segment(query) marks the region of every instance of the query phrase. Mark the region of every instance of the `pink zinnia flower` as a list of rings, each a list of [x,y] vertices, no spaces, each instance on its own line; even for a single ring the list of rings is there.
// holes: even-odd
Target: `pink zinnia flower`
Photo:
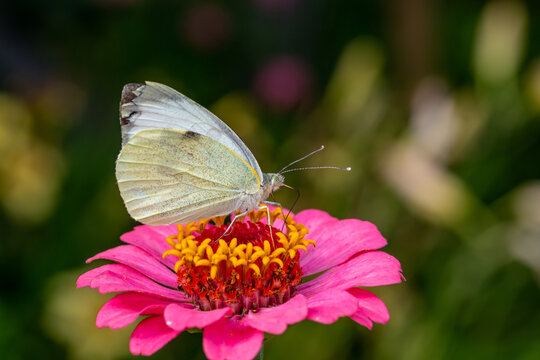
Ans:
[[[282,334],[288,325],[307,319],[326,324],[334,323],[339,317],[346,316],[371,329],[373,322],[386,323],[389,318],[387,308],[381,300],[369,291],[358,288],[398,283],[403,279],[400,264],[394,257],[376,250],[386,245],[386,241],[373,224],[355,219],[337,220],[321,210],[306,210],[295,215],[283,216],[279,208],[271,212],[271,227],[267,225],[264,210],[250,213],[250,217],[236,223],[229,235],[222,236],[227,226],[222,218],[175,226],[139,226],[120,238],[127,244],[103,252],[88,260],[107,259],[118,263],[101,266],[84,274],[78,279],[77,286],[97,288],[101,293],[122,292],[102,306],[97,316],[96,326],[101,327],[121,328],[133,322],[140,316],[145,316],[131,335],[130,349],[133,354],[151,355],[184,330],[192,328],[203,329],[203,346],[206,356],[211,359],[251,359],[260,351],[265,333]],[[302,277],[323,274],[302,283]]]

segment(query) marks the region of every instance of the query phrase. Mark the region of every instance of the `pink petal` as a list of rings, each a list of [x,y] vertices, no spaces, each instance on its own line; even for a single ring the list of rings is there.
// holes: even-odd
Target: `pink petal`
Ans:
[[[329,291],[317,294],[307,299],[308,303],[308,314],[307,318],[314,321],[325,324],[330,324],[338,320],[339,317],[354,315],[358,308],[358,300],[352,295],[345,291]]]
[[[310,235],[311,237],[314,233],[318,233],[321,227],[327,226],[339,220],[331,216],[327,213],[321,210],[313,209],[307,209],[309,210],[304,210],[298,213],[294,218],[295,221],[302,224],[307,227],[310,231]],[[311,239],[315,240],[312,236]]]
[[[167,327],[162,316],[154,316],[143,320],[139,323],[133,332],[130,339],[130,350],[133,355],[151,355],[160,349],[179,334],[180,332]]]
[[[381,299],[380,299],[372,293],[366,290],[357,288],[354,288],[347,291],[358,299],[358,310],[351,316],[351,319],[368,328],[371,329],[374,322],[385,324],[389,319],[389,314],[387,308]]]
[[[307,317],[307,306],[305,297],[301,295],[297,295],[285,303],[271,308],[266,308],[262,309],[257,312],[250,312],[243,318],[243,322],[251,327],[268,333],[276,334],[281,334],[286,330],[287,325],[302,321]]]
[[[96,321],[96,327],[103,327],[107,326],[113,329],[125,327],[133,322],[141,315],[161,315],[167,305],[171,303],[170,301],[145,295],[133,293],[123,293],[116,296],[104,304],[98,313]]]
[[[310,275],[318,273],[342,263],[359,252],[378,249],[386,245],[387,243],[375,226],[372,223],[355,219],[348,219],[334,222],[333,218],[327,217],[325,222],[319,222],[313,231],[310,228],[310,233],[305,237],[314,239],[317,244],[315,248],[308,249],[308,252],[301,252],[301,265],[305,275]],[[325,217],[319,215],[316,219],[320,220]]]
[[[144,274],[153,280],[160,283],[173,288],[177,286],[177,275],[165,266],[162,262],[157,260],[143,249],[132,245],[122,245],[100,253],[86,261],[88,263],[96,259],[108,259],[128,266]]]
[[[162,226],[155,226],[143,225],[135,227],[133,231],[126,233],[121,236],[121,240],[127,243],[141,248],[145,250],[159,261],[163,263],[172,269],[174,268],[174,265],[177,260],[174,256],[168,256],[164,259],[162,259],[162,254],[171,248],[165,240],[168,236],[178,233],[176,225]]]
[[[77,287],[89,286],[92,288],[98,288],[100,293],[119,292],[125,292],[129,291],[162,297],[183,302],[189,300],[183,293],[160,285],[151,280],[137,271],[130,268],[124,265],[118,264],[108,264],[89,271],[79,277],[77,281]]]
[[[307,297],[314,295],[320,292],[332,289],[346,290],[354,287],[387,285],[401,282],[403,278],[399,261],[387,253],[379,251],[371,251],[361,254],[340,265],[336,266],[314,279],[298,286],[297,291]]]
[[[90,286],[95,277],[99,276],[103,273],[107,272],[108,271],[115,271],[118,266],[116,265],[118,264],[110,264],[108,265],[101,266],[99,267],[91,270],[81,275],[78,279],[76,285],[77,283],[77,288],[85,287],[86,286]]]
[[[227,307],[210,311],[201,311],[197,309],[188,309],[178,304],[171,304],[165,309],[164,318],[166,322],[166,325],[177,331],[182,331],[189,328],[198,328],[202,329],[228,315],[232,315],[232,309]]]
[[[223,360],[227,359],[236,360],[248,360],[252,359],[256,356],[260,349],[264,338],[263,332],[252,328],[241,321],[237,316],[233,318],[223,318],[217,322],[205,328],[203,334],[203,348],[207,357],[212,360]]]

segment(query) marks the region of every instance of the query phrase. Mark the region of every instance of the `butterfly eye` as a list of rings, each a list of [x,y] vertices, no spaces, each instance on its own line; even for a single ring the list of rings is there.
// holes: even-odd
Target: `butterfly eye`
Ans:
[[[273,174],[272,178],[271,179],[271,185],[274,186],[278,185],[278,186],[282,184],[284,179],[282,178],[284,177],[279,174]]]

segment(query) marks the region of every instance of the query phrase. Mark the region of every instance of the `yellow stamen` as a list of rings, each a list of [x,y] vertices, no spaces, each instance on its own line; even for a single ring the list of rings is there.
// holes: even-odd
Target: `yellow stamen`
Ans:
[[[174,268],[175,272],[179,272],[178,271],[180,267],[181,266],[185,263],[184,260],[180,260],[176,262]]]
[[[273,224],[277,218],[281,217],[282,218],[283,218],[281,209],[282,208],[278,207],[271,212],[270,217],[270,223]]]
[[[277,235],[279,238],[278,242],[282,244],[284,248],[288,248],[289,246],[289,242],[287,238],[283,233],[279,232],[278,231]]]
[[[196,254],[196,250],[195,250],[191,248],[184,248],[181,252],[182,255],[187,255],[187,254],[191,255],[195,255]]]
[[[271,255],[272,258],[276,258],[287,251],[286,250],[285,248],[279,248],[275,250],[274,250]]]
[[[309,233],[309,231],[306,227],[302,226],[300,229],[300,236],[303,237]]]
[[[316,246],[316,242],[313,240],[304,239],[303,241],[308,245],[310,244],[314,246],[315,248]]]
[[[205,259],[201,259],[197,261],[195,261],[195,266],[210,266],[211,264],[209,260]]]
[[[270,242],[267,240],[265,240],[263,244],[264,248],[264,252],[267,254],[269,254],[271,250]]]
[[[237,256],[237,257],[245,259],[246,257],[245,253],[238,247],[233,250],[231,255],[233,256]]]
[[[209,246],[207,247],[206,248],[206,255],[208,259],[209,259],[213,258],[214,254],[214,253],[213,249]]]
[[[211,219],[217,227],[223,225],[227,216],[218,216],[220,217],[215,217]]]
[[[292,248],[295,250],[301,249],[305,251],[307,251],[307,250],[306,246],[302,245],[296,245]]]
[[[287,224],[287,228],[288,228],[290,232],[297,232],[297,230],[294,224]]]
[[[277,258],[273,259],[270,261],[270,265],[272,263],[277,263],[280,267],[281,268],[285,267],[284,266],[284,265],[281,259]]]
[[[261,274],[260,270],[258,266],[254,264],[250,264],[249,267],[249,269],[252,269],[259,278],[261,275]]]
[[[208,223],[209,223],[211,219],[205,219],[207,220],[202,220],[197,222],[198,229],[197,229],[199,233],[203,233],[202,232],[206,227]]]
[[[213,265],[211,268],[210,275],[212,279],[215,279],[217,274],[218,269],[216,265]]]
[[[177,243],[178,242],[174,240],[177,239],[177,235],[170,235],[172,236],[168,236],[165,240],[171,247],[175,247]]]
[[[289,246],[293,246],[298,240],[300,237],[299,233],[297,232],[293,232],[289,234]]]
[[[184,237],[185,232],[184,228],[182,224],[178,224],[177,226],[178,234],[178,238],[179,240]]]
[[[265,252],[261,250],[262,251],[258,251],[251,256],[250,259],[251,262],[254,262],[261,257],[265,255]]]
[[[251,257],[253,250],[253,245],[252,243],[248,243],[247,245],[246,252],[246,257],[249,258]]]
[[[163,253],[162,258],[164,258],[169,255],[173,255],[180,258],[182,257],[182,253],[179,251],[175,249],[171,249],[167,250]]]
[[[218,264],[222,261],[227,261],[227,256],[223,254],[219,255],[217,254],[213,256],[212,261],[213,264]]]
[[[239,259],[237,263],[237,266],[247,266],[248,264],[246,260],[247,259]]]
[[[296,251],[291,249],[291,250],[288,251],[289,256],[291,259],[295,259],[294,258],[296,255]]]
[[[205,254],[207,248],[211,247],[208,245],[211,241],[211,239],[207,238],[200,244],[197,250],[197,255],[201,257]]]
[[[169,236],[165,239],[170,248],[163,253],[163,257],[173,255],[179,259],[174,266],[175,273],[181,271],[182,266],[208,268],[200,273],[214,280],[225,275],[220,275],[222,267],[236,270],[228,270],[228,278],[221,280],[231,284],[235,284],[248,274],[249,269],[253,272],[252,277],[261,278],[274,262],[278,266],[272,268],[273,276],[283,276],[285,264],[298,264],[296,258],[300,250],[306,251],[309,245],[316,246],[315,241],[303,238],[310,232],[306,227],[294,221],[291,216],[285,217],[280,208],[275,208],[270,214],[268,221],[271,225],[278,219],[283,220],[286,226],[286,232],[277,231],[274,236],[264,240],[258,238],[258,245],[248,242],[239,244],[239,239],[235,237],[228,241],[220,237],[217,244],[210,237],[200,241],[201,235],[212,220],[217,227],[223,225],[227,216],[223,216],[182,225],[177,225],[178,233]],[[254,223],[267,216],[267,210],[264,208],[247,214]],[[184,272],[182,276],[191,282],[192,273]]]

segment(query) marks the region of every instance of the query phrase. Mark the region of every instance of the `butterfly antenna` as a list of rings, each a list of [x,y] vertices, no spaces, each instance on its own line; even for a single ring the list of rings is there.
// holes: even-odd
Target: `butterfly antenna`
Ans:
[[[284,229],[284,227],[286,223],[286,221],[290,214],[293,210],[299,200],[300,196],[300,191],[297,189],[288,185],[284,184],[281,185],[285,187],[286,187],[295,191],[296,191],[297,195],[295,200],[293,203],[284,219],[284,223],[282,226],[282,232]],[[283,208],[282,211],[283,213]]]
[[[278,172],[278,174],[282,174],[284,170],[288,168],[292,165],[303,160],[312,155],[318,152],[323,150],[325,148],[322,144],[319,148],[302,157],[302,158],[296,160],[287,165]]]
[[[280,171],[280,174],[288,173],[288,172],[304,170],[317,169],[334,169],[346,171],[351,171],[351,167],[345,167],[327,166],[319,166],[315,167],[307,167],[291,169],[284,171]]]

